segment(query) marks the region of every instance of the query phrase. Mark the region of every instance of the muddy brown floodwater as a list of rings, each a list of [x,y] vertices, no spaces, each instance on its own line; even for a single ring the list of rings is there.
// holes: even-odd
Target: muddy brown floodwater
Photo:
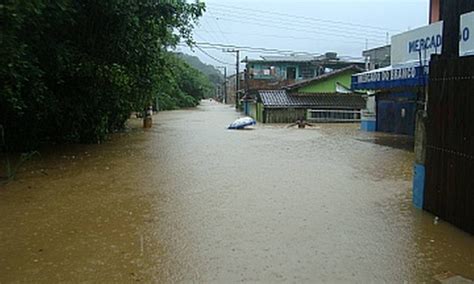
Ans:
[[[231,131],[225,127],[239,115],[230,107],[205,101],[197,109],[158,113],[154,118],[155,124],[151,130],[139,129],[139,121],[131,120],[131,131],[113,136],[111,140],[101,145],[70,146],[42,152],[42,156],[28,163],[19,173],[17,180],[0,188],[0,282],[123,282],[138,281],[162,283],[175,282],[360,282],[433,282],[433,276],[447,271],[474,279],[474,238],[443,221],[434,222],[434,216],[413,208],[411,201],[413,152],[372,143],[383,138],[383,134],[370,134],[359,132],[356,125],[336,125],[326,124],[307,129],[293,129],[278,125],[258,125],[255,130]]]

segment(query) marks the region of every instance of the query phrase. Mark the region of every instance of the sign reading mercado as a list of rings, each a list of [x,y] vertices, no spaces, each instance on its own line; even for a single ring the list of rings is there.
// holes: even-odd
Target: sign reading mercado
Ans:
[[[432,54],[440,54],[442,50],[442,36],[443,22],[439,21],[430,25],[415,29],[407,32],[392,36],[391,61],[392,66],[409,63],[422,63],[422,65],[426,65],[429,61]],[[460,56],[470,55],[474,54],[474,41],[472,33],[474,30],[474,11],[461,16],[460,23]]]
[[[442,50],[442,34],[443,22],[442,21],[400,34],[392,36],[391,57],[391,66],[358,74],[352,76],[352,88],[357,89],[367,89],[390,88],[405,86],[420,86],[426,84],[427,76],[429,71],[428,64],[432,54],[440,54]],[[474,55],[474,18],[474,11],[461,16],[460,21],[460,56]]]
[[[413,63],[413,62],[417,63],[421,62],[424,66],[432,54],[441,53],[442,41],[442,33],[443,21],[433,23],[433,24],[412,30],[407,32],[392,36],[391,61],[392,66],[400,64]]]

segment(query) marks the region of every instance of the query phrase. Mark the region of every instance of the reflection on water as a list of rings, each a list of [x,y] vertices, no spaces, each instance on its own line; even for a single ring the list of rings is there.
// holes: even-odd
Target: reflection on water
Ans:
[[[375,282],[431,282],[433,276],[448,271],[474,279],[474,241],[472,237],[442,221],[434,225],[433,215],[414,209],[411,204],[412,152],[366,142],[373,136],[359,132],[356,125],[325,125],[304,129],[287,128],[283,125],[257,125],[255,131],[230,131],[225,127],[238,116],[231,107],[206,102],[196,110],[164,112],[156,116],[154,129],[141,130],[139,121],[131,121],[131,131],[117,135],[104,145],[70,146],[43,153],[19,173],[18,180],[0,189],[0,282],[92,281],[96,282],[131,281],[175,282],[179,281],[228,282],[245,281],[332,282],[336,281]]]

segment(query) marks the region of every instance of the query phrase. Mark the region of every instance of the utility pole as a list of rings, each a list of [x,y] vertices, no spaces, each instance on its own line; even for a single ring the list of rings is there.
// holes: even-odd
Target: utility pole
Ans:
[[[238,93],[240,88],[239,83],[240,85],[239,70],[239,66],[240,64],[239,59],[240,51],[236,49],[225,49],[222,51],[227,52],[235,52],[236,54],[236,95],[235,93],[236,99],[236,109],[240,108],[239,107],[239,93]]]
[[[224,72],[224,84],[223,99],[223,103],[226,104],[227,102],[227,67],[225,66],[217,66],[217,68],[223,68]]]

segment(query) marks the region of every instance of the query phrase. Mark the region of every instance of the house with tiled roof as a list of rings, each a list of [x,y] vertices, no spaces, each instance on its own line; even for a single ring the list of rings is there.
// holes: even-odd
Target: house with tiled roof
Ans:
[[[350,89],[351,85],[352,75],[365,71],[362,68],[356,65],[349,65],[349,66],[316,76],[316,77],[300,81],[294,83],[283,87],[283,88],[292,92],[305,93],[331,93],[344,92],[351,93]]]
[[[261,122],[268,123],[290,123],[301,117],[314,121],[341,122],[354,122],[360,120],[360,111],[366,108],[366,99],[359,93],[353,93],[350,89],[351,76],[362,71],[357,65],[349,65],[349,66],[308,79],[293,83],[276,90],[260,90],[247,94],[244,98],[244,112]]]

